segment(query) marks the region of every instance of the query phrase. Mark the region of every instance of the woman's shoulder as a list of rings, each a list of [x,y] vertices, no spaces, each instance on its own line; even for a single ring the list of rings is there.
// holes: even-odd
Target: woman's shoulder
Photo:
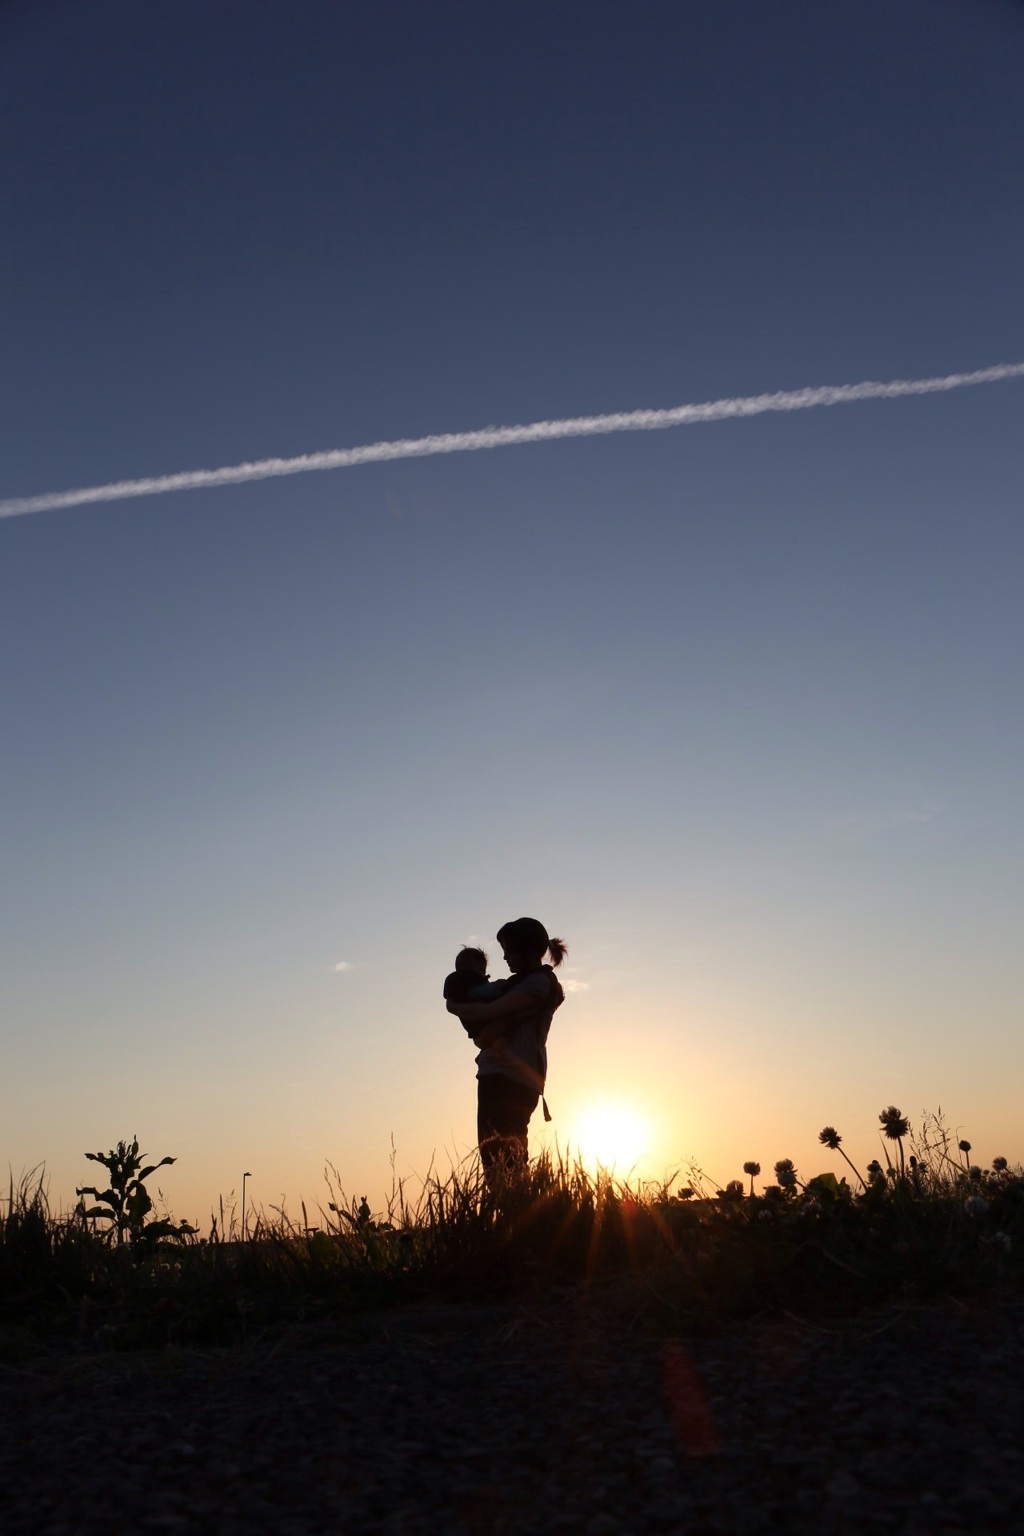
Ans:
[[[511,979],[510,986],[536,996],[540,1000],[556,1008],[564,999],[564,993],[560,983],[551,966],[546,964],[535,970]]]

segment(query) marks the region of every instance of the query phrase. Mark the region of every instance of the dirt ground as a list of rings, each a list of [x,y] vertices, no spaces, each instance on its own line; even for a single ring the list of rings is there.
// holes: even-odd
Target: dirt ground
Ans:
[[[229,1348],[126,1352],[91,1341],[86,1349],[0,1348],[2,1529],[10,1536],[78,1536],[120,1529],[299,1536],[339,1532],[437,1533],[466,1536],[553,1532],[614,1536],[618,1533],[891,1533],[895,1536],[1024,1533],[1024,1307],[974,1304],[895,1310],[828,1327],[775,1316],[700,1339],[646,1327],[617,1311],[566,1301],[537,1306],[431,1306],[270,1330]]]

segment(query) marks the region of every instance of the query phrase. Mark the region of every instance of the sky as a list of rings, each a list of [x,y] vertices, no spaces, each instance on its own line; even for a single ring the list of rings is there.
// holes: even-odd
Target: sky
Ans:
[[[856,1161],[876,1156],[879,1110],[944,1111],[982,1158],[1021,1158],[1023,836],[1020,582],[1024,380],[941,395],[398,463],[51,512],[0,521],[0,1152],[15,1174],[45,1162],[55,1204],[96,1171],[81,1155],[138,1133],[177,1216],[201,1220],[250,1173],[255,1204],[316,1207],[330,1160],[348,1194],[382,1202],[394,1168],[410,1184],[473,1153],[474,1051],[439,996],[459,944],[482,941],[502,975],[497,926],[526,913],[568,941],[567,998],[550,1036],[550,1127],[532,1126],[531,1147],[583,1144],[597,1114],[632,1122],[634,1176],[658,1178],[696,1159],[716,1182],[791,1156],[804,1176],[842,1165],[816,1139],[832,1123]],[[0,6],[0,499],[401,437],[871,379],[914,378],[1024,360],[1024,5],[1006,0],[822,0],[383,5],[11,0]]]

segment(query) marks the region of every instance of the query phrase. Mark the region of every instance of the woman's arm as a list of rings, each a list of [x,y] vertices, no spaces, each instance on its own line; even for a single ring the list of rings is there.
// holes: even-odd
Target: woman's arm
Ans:
[[[447,1010],[456,1014],[464,1024],[478,1027],[472,1031],[477,1034],[479,1027],[496,1025],[521,1012],[536,1006],[536,996],[522,988],[512,988],[501,997],[491,1002],[465,1002],[448,1000]]]

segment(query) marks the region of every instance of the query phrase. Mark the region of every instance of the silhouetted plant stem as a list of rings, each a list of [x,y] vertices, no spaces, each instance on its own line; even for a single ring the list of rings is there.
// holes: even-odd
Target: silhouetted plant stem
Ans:
[[[863,1189],[867,1187],[865,1178],[856,1167],[842,1147],[838,1147],[837,1149],[860,1182]]]

